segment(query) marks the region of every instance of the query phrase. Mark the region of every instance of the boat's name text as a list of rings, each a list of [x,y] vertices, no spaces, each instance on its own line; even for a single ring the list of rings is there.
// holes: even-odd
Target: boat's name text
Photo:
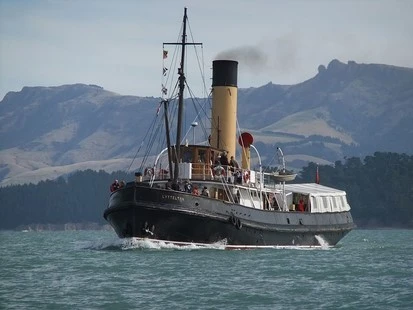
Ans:
[[[182,197],[180,197],[172,195],[164,195],[166,194],[162,195],[162,199],[174,200],[179,201],[184,201],[184,198]]]

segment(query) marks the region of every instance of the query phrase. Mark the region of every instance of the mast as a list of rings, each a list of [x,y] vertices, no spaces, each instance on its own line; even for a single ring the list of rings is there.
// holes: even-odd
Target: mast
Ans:
[[[178,179],[179,173],[180,152],[180,148],[182,133],[183,108],[184,102],[185,76],[184,69],[186,45],[202,45],[202,43],[187,43],[186,26],[187,28],[187,9],[185,6],[184,10],[183,23],[183,28],[182,39],[180,43],[164,43],[164,45],[181,45],[181,58],[180,67],[178,68],[179,82],[178,105],[177,135],[176,137],[175,152],[175,163],[173,177],[173,181],[176,185]]]
[[[173,175],[172,166],[172,158],[171,151],[170,132],[169,128],[168,111],[168,100],[163,100],[165,114],[164,116],[166,132],[167,147],[168,153],[168,165],[170,173],[170,177],[172,180],[174,173]]]
[[[174,183],[176,183],[178,179],[179,172],[180,150],[182,125],[183,113],[183,96],[185,85],[185,78],[184,71],[186,44],[186,31],[187,13],[187,9],[185,6],[184,11],[183,24],[183,28],[181,54],[181,59],[180,68],[178,68],[179,80],[179,87],[178,118],[177,130],[176,143],[176,150],[175,148],[176,155],[174,173]]]

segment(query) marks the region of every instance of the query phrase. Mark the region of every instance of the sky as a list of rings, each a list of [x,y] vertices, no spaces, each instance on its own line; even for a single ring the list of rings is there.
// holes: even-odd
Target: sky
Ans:
[[[184,6],[188,8],[189,26],[195,41],[204,43],[201,52],[206,74],[208,87],[210,87],[210,68],[213,60],[236,56],[239,61],[239,73],[238,86],[244,88],[261,86],[271,82],[275,84],[293,84],[302,82],[316,75],[319,64],[327,65],[333,58],[345,62],[353,60],[359,63],[380,63],[413,68],[413,0],[293,0],[287,1],[269,0],[183,1],[153,0],[149,1],[137,0],[110,1],[106,0],[0,0],[0,100],[8,91],[19,91],[25,86],[54,86],[79,83],[94,84],[122,95],[153,96],[161,96],[162,68],[169,64],[162,59],[162,42],[177,42],[182,20]]]

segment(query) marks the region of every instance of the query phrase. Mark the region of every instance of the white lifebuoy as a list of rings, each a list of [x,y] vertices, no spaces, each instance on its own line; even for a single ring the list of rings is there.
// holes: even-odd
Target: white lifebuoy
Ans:
[[[214,175],[217,176],[225,176],[225,170],[222,166],[218,166],[214,168],[213,171]]]

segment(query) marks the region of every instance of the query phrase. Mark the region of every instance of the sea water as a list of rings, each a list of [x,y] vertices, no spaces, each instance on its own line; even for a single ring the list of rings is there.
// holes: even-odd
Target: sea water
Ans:
[[[272,249],[244,250],[225,250],[225,246],[218,244],[207,248],[188,245],[183,247],[129,239],[119,240],[113,232],[103,231],[21,232],[0,232],[0,309],[413,309],[413,230],[354,230],[335,247],[330,247],[326,244],[316,248],[277,247]]]

